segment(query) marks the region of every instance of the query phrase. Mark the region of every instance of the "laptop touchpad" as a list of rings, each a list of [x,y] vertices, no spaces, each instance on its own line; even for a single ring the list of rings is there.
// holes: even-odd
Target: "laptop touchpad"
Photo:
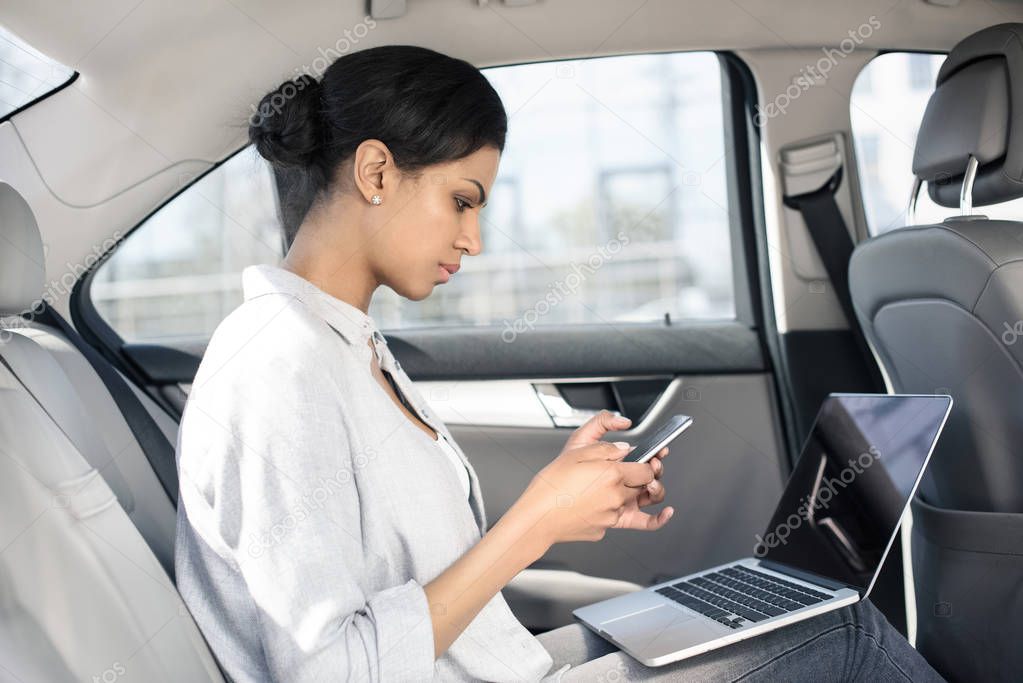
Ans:
[[[697,643],[704,642],[714,635],[716,631],[706,619],[698,619],[693,615],[668,605],[664,605],[636,613],[602,624],[601,628],[619,642],[642,656],[654,657],[673,652]]]

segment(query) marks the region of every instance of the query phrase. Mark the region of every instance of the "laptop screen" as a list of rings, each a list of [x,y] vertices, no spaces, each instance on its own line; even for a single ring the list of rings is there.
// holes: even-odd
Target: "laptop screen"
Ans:
[[[870,587],[893,539],[901,518],[941,430],[952,401],[945,396],[860,395],[832,394],[823,404],[766,532],[756,537],[755,557],[785,564],[845,583],[864,592]]]

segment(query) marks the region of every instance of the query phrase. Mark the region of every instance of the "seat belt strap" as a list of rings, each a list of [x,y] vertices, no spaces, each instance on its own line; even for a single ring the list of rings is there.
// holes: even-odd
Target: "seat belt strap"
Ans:
[[[57,421],[47,408],[32,391],[21,378],[4,356],[0,355],[0,363],[13,377],[63,435],[67,440],[74,450],[80,452],[80,447],[64,429],[58,420]],[[81,457],[85,457],[84,453]]]
[[[44,302],[43,311],[35,317],[37,321],[57,328],[65,337],[88,361],[103,382],[124,418],[145,456],[175,508],[178,504],[179,486],[174,448],[152,416],[116,369],[79,335],[68,322]]]
[[[861,329],[852,301],[848,280],[848,268],[854,245],[834,196],[842,180],[842,169],[840,166],[827,182],[817,190],[794,196],[784,196],[785,205],[800,212],[847,320],[849,328],[862,355],[873,385],[882,390],[885,386],[884,381],[868,343]]]

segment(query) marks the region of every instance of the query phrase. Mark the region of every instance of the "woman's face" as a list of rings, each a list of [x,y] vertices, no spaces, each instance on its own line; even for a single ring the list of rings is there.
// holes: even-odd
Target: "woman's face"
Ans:
[[[394,174],[380,205],[373,207],[368,246],[373,268],[379,281],[408,299],[421,300],[428,296],[436,285],[446,283],[466,257],[481,253],[480,210],[488,198],[498,170],[500,154],[496,148],[485,147],[464,158],[427,167],[414,175]]]

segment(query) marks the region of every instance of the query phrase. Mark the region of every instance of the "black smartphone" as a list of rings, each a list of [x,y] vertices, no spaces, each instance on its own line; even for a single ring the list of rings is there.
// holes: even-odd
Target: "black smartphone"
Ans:
[[[638,444],[623,458],[621,462],[636,462],[641,463],[646,462],[683,432],[691,426],[693,420],[692,416],[678,414],[673,416],[651,435]]]

